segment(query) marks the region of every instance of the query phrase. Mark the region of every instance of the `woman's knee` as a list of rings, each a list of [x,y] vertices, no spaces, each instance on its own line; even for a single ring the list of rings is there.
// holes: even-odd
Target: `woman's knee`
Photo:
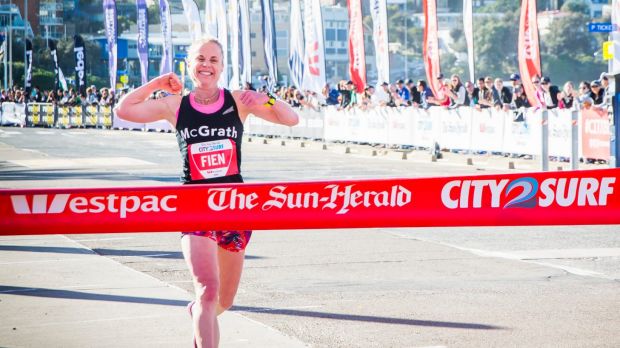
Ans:
[[[210,303],[217,304],[219,297],[219,282],[217,278],[210,277],[206,278],[202,277],[197,277],[194,279],[194,283],[196,294],[196,298],[200,301],[204,303]]]

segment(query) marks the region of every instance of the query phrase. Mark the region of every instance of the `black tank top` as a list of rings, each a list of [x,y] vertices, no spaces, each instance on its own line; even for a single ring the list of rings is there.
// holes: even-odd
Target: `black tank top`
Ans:
[[[232,95],[228,90],[224,89],[224,102],[222,108],[215,112],[209,114],[200,112],[192,107],[189,95],[183,97],[180,105],[176,127],[176,135],[183,162],[183,170],[181,178],[182,183],[202,184],[207,183],[236,183],[243,182],[241,174],[241,148],[243,132],[243,124],[239,116],[238,110]]]

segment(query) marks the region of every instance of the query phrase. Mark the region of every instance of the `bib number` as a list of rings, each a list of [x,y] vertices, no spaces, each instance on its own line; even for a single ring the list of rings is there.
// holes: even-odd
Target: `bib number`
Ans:
[[[239,173],[238,169],[236,151],[236,144],[230,139],[212,141],[193,144],[189,145],[190,171],[192,180],[198,180],[214,178],[237,174]]]

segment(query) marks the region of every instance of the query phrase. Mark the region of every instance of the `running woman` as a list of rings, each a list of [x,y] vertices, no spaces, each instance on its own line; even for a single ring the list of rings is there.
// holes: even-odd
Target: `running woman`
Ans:
[[[187,57],[188,71],[195,88],[187,95],[183,97],[181,81],[174,73],[165,74],[132,91],[121,100],[115,110],[119,117],[132,122],[145,123],[166,119],[175,129],[183,163],[183,170],[181,181],[186,184],[225,183],[241,183],[241,146],[244,122],[250,114],[271,122],[292,127],[298,123],[298,116],[288,104],[277,100],[273,96],[249,90],[234,91],[218,88],[218,81],[223,70],[223,48],[216,39],[205,39],[191,44]],[[245,248],[251,236],[251,231],[214,231],[205,226],[205,230],[183,232],[181,240],[183,254],[193,278],[196,299],[188,307],[193,319],[194,345],[198,347],[217,347],[219,343],[219,332],[217,316],[232,306],[238,287],[242,271]],[[160,99],[148,99],[157,90],[163,90],[172,94]]]

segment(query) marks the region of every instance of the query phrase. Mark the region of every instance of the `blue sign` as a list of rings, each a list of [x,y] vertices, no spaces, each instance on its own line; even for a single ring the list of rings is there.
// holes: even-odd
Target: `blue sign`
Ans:
[[[607,33],[615,31],[618,29],[616,24],[608,23],[589,23],[588,26],[589,32],[603,33]]]

